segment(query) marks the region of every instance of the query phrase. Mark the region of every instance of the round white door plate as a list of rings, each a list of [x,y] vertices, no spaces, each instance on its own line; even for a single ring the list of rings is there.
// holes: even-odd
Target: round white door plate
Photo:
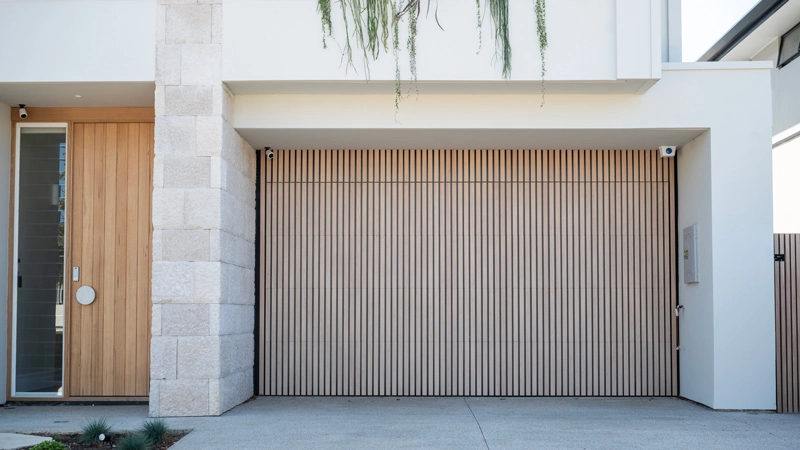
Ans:
[[[78,302],[82,305],[88,305],[94,302],[96,295],[95,291],[92,287],[88,286],[81,286],[76,293],[76,298]]]

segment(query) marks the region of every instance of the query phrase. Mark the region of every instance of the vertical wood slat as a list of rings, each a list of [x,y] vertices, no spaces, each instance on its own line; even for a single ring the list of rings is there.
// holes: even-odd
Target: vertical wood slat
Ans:
[[[774,234],[774,248],[775,254],[783,254],[786,259],[782,262],[775,262],[775,306],[776,328],[776,345],[777,411],[784,413],[800,413],[800,296],[798,292],[798,284],[800,277],[800,234]]]
[[[261,366],[260,393],[266,395],[484,395],[669,396],[678,394],[672,308],[675,304],[675,244],[674,162],[651,151],[594,151],[352,150],[330,151],[278,151],[274,160],[262,160],[260,279]]]

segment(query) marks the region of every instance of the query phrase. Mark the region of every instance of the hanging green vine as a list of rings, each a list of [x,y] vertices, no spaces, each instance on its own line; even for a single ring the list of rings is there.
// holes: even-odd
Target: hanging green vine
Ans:
[[[541,84],[542,94],[542,100],[541,107],[544,107],[545,97],[545,83],[546,67],[545,52],[548,46],[548,42],[546,24],[546,7],[545,0],[535,0],[536,23],[539,42],[539,47],[541,63],[541,76],[542,80]]]
[[[476,0],[477,12],[477,18],[478,40],[478,50],[475,54],[480,53],[482,46],[482,20],[481,5],[480,0]]]
[[[397,109],[402,98],[400,60],[400,51],[399,22],[408,16],[408,36],[406,42],[406,48],[409,54],[410,80],[417,82],[417,46],[418,20],[421,14],[423,0],[338,0],[341,8],[344,30],[344,43],[342,47],[342,54],[348,66],[353,66],[352,38],[363,53],[364,65],[367,78],[369,78],[369,59],[377,60],[381,52],[389,52],[389,37],[392,36],[392,49],[395,59],[395,102]],[[502,62],[502,76],[508,80],[511,73],[511,57],[512,53],[509,30],[509,0],[486,0],[493,24],[497,56]],[[534,0],[537,30],[541,60],[542,92],[544,97],[544,77],[546,73],[545,52],[547,45],[546,17],[545,0]],[[322,19],[323,45],[327,49],[327,37],[333,38],[333,25],[331,0],[318,0],[317,9]],[[482,13],[480,0],[476,0],[479,38],[479,52],[482,45]],[[426,16],[430,15],[432,0],[426,0]],[[438,18],[438,2],[433,14],[438,26],[442,28]]]
[[[327,49],[327,44],[326,37],[332,37],[332,28],[331,5],[330,0],[318,0],[318,4],[317,9],[321,15],[322,19],[323,47]]]
[[[496,50],[502,62],[502,74],[504,78],[509,79],[511,71],[511,50],[508,25],[508,0],[488,0],[489,8],[493,20],[495,35]]]

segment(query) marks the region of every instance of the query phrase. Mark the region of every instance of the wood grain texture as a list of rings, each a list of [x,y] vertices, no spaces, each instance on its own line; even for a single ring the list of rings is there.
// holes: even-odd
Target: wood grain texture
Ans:
[[[260,165],[260,339],[259,393],[266,395],[524,396],[677,396],[677,355],[675,349],[675,242],[674,161],[651,151],[579,151],[300,150],[278,152]]]
[[[149,395],[149,363],[151,244],[152,240],[151,213],[153,143],[153,125],[149,123],[75,123],[73,127],[73,141],[68,198],[71,203],[70,259],[66,266],[80,266],[80,282],[70,282],[67,339],[69,385],[67,389],[69,397],[133,397]],[[76,305],[75,292],[82,285],[93,286],[97,295],[95,302],[87,306]]]
[[[155,123],[155,118],[154,108],[51,108],[26,107],[28,118],[22,120],[19,116],[19,107],[12,107],[10,117],[12,123],[21,122],[69,122],[92,123]]]
[[[785,255],[785,262],[775,262],[776,349],[777,401],[777,411],[785,413],[800,413],[800,304],[798,286],[800,279],[800,234],[776,234],[774,237],[775,253]]]

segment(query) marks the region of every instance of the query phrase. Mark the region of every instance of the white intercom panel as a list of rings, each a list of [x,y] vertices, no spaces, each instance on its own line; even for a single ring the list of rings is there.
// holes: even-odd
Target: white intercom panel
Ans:
[[[698,242],[698,228],[697,223],[683,229],[683,252],[684,274],[684,284],[699,283],[698,270],[698,258],[697,254]]]

